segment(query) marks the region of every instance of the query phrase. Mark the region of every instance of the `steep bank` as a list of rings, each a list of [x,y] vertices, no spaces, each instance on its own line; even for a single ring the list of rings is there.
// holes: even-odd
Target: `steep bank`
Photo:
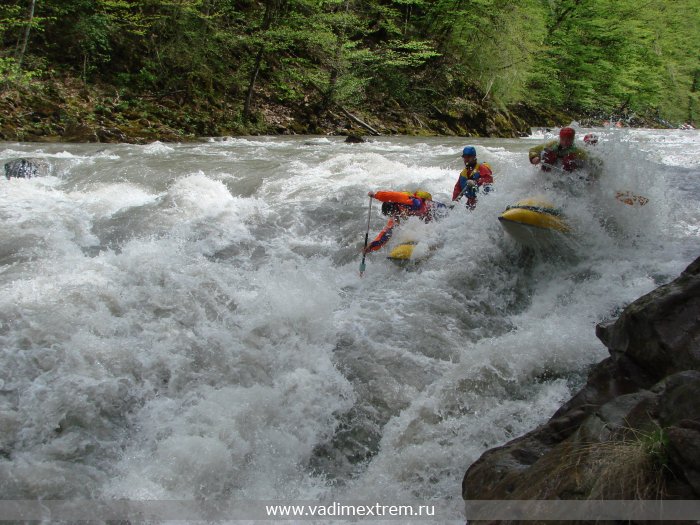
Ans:
[[[700,497],[700,257],[674,281],[658,288],[629,305],[616,321],[598,325],[596,333],[609,350],[611,356],[593,368],[584,388],[556,412],[546,424],[498,448],[488,451],[467,470],[463,482],[463,497],[468,500],[589,499],[681,499],[694,500]]]
[[[203,136],[301,134],[334,135],[371,135],[375,132],[384,135],[439,135],[513,137],[527,135],[533,126],[557,126],[568,124],[578,116],[564,112],[544,110],[520,104],[509,108],[499,108],[481,97],[456,101],[436,101],[422,108],[406,108],[393,101],[383,101],[374,107],[350,108],[335,106],[324,108],[311,94],[302,103],[282,104],[269,94],[258,94],[255,112],[249,121],[243,122],[240,117],[240,103],[232,100],[191,100],[181,93],[133,93],[108,85],[90,85],[71,77],[47,81],[35,81],[0,92],[0,140],[13,141],[112,142],[143,143],[159,140],[166,142],[194,140]]]

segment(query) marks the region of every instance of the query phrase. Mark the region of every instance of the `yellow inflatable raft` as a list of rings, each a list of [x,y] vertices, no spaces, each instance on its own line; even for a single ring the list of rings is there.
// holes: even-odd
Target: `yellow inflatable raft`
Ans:
[[[400,266],[405,266],[409,264],[417,264],[428,257],[429,251],[427,245],[423,244],[419,245],[418,241],[406,241],[399,244],[392,249],[387,257],[391,261]]]
[[[534,198],[527,198],[519,201],[508,207],[498,218],[504,230],[518,241],[526,245],[535,246],[547,243],[571,231],[569,226],[564,219],[560,210],[551,202]]]

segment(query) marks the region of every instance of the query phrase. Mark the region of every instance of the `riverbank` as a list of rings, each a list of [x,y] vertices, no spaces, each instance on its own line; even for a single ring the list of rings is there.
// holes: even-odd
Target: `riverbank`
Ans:
[[[324,109],[310,96],[297,103],[280,104],[269,94],[259,92],[252,117],[245,122],[240,118],[240,101],[224,99],[190,99],[183,93],[136,93],[105,84],[89,85],[76,78],[67,77],[46,81],[32,80],[0,92],[0,141],[137,143],[192,141],[204,136],[284,135],[401,135],[508,137],[528,136],[532,127],[559,127],[575,120],[587,125],[602,125],[610,116],[599,118],[562,111],[551,111],[519,104],[507,108],[494,106],[490,101],[481,98],[437,101],[427,107],[413,108],[403,107],[394,100],[384,101],[375,107],[351,108],[336,106]],[[616,120],[626,119],[626,125],[645,127],[665,127],[663,123],[629,116],[612,117]]]

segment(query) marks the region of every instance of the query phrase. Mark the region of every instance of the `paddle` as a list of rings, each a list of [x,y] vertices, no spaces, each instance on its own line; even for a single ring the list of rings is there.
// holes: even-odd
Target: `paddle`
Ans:
[[[629,191],[617,191],[615,197],[619,202],[629,205],[633,206],[637,205],[642,206],[649,202],[649,199],[643,196],[634,194]],[[568,174],[569,172],[557,166],[549,164],[544,164],[547,168],[555,170],[562,173]]]
[[[370,225],[371,213],[372,202],[373,198],[370,197],[369,205],[367,229],[365,237],[362,260],[360,266],[360,277],[362,277],[364,272],[366,268],[365,261],[366,253],[365,251],[367,247],[368,243],[368,238]]]
[[[650,200],[643,196],[633,194],[629,191],[617,191],[615,197],[618,201],[628,205],[635,206],[635,205],[644,206]]]

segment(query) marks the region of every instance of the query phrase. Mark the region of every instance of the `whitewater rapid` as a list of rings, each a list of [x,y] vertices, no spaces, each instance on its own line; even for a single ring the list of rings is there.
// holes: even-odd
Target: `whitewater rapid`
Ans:
[[[527,150],[547,137],[493,139],[378,137],[364,144],[344,144],[341,137],[261,137],[209,139],[195,144],[103,145],[6,143],[0,146],[0,162],[20,157],[44,158],[51,166],[51,176],[26,180],[0,180],[0,490],[5,499],[119,498],[149,500],[181,499],[433,501],[455,522],[462,520],[461,480],[466,468],[484,452],[542,424],[582,385],[588,367],[608,355],[595,336],[595,325],[618,314],[626,304],[675,277],[700,253],[700,144],[698,131],[596,130],[601,139],[595,150],[606,166],[597,185],[562,190],[527,163]],[[358,273],[368,216],[368,190],[422,188],[448,203],[461,166],[460,149],[470,143],[495,172],[495,192],[481,197],[475,212],[458,205],[445,220],[424,224],[414,219],[402,226],[397,238],[418,238],[429,257],[418,266],[400,269],[379,253],[368,255],[365,276]],[[536,194],[561,205],[576,234],[557,251],[530,252],[505,235],[496,217],[508,204]],[[627,206],[614,199],[618,189],[649,197],[646,206]],[[370,217],[371,237],[385,225],[375,204]]]

